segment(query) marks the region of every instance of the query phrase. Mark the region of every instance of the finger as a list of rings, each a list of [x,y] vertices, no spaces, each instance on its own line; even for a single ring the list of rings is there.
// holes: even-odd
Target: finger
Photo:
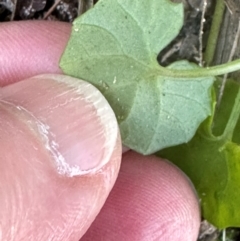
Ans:
[[[0,23],[0,41],[1,45],[0,58],[0,86],[4,86],[10,83],[16,82],[35,75],[45,73],[62,73],[59,67],[59,61],[69,38],[71,29],[71,25],[70,24],[51,21],[22,21],[18,22]]]
[[[21,21],[19,22],[0,23],[0,41],[1,45],[0,58],[0,87],[10,84],[35,75],[47,73],[63,73],[59,67],[59,62],[62,54],[67,44],[71,30],[71,25],[63,22],[45,21]],[[123,153],[129,150],[129,148],[123,146]]]
[[[121,146],[116,119],[106,100],[102,96],[94,87],[82,81],[77,81],[69,77],[54,75],[44,75],[25,80],[1,89],[0,94],[0,151],[1,155],[0,162],[0,240],[33,240],[37,241],[48,240],[60,241],[79,240],[100,210],[114,183],[118,172],[121,155]]]
[[[129,152],[124,155],[118,179],[103,208],[81,241],[90,241],[95,240],[94,237],[98,237],[98,240],[111,240],[122,241],[126,240],[137,241],[156,240],[193,241],[197,239],[200,222],[199,205],[194,191],[189,181],[183,173],[172,164],[153,156],[144,157],[133,152]]]

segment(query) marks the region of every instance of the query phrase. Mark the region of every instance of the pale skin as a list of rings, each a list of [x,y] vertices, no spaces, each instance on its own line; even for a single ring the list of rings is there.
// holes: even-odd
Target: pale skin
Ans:
[[[105,114],[113,124],[105,134],[107,123],[101,122],[93,103],[87,103],[85,98],[96,95],[94,88],[82,98],[77,98],[75,89],[56,81],[54,76],[32,77],[41,74],[62,74],[57,64],[69,38],[71,26],[65,23],[32,21],[30,22],[5,23],[0,25],[0,83],[1,87],[0,92],[0,154],[0,240],[15,240],[34,241],[43,240],[66,241],[114,240],[119,241],[125,240],[138,241],[155,240],[196,241],[200,222],[200,216],[198,199],[190,182],[180,170],[168,162],[153,156],[144,157],[132,151],[128,151],[122,155],[122,147],[120,137],[111,110]],[[91,153],[92,161],[98,166],[90,173],[69,177],[59,174],[53,159],[46,147],[29,113],[33,114],[36,118],[50,126],[61,153],[70,163],[88,158]],[[101,105],[107,106],[102,97],[98,97],[103,101]],[[64,105],[59,106],[59,100],[63,101]],[[106,144],[108,139],[112,139],[111,143]],[[107,153],[107,158],[103,157]],[[98,101],[93,99],[94,103]]]

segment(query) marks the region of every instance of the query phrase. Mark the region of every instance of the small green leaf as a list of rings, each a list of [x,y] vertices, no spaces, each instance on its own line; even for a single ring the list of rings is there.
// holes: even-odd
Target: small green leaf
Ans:
[[[210,222],[219,228],[236,227],[240,227],[240,211],[239,207],[240,199],[240,137],[239,139],[240,125],[239,115],[240,111],[240,87],[238,83],[228,80],[220,108],[215,114],[214,118],[210,118],[203,123],[194,137],[189,143],[165,149],[158,153],[159,156],[166,158],[172,161],[182,169],[190,178],[193,182],[198,192],[201,202],[204,217]]]
[[[153,153],[163,148],[189,141],[194,135],[199,125],[211,112],[211,102],[210,89],[214,79],[210,77],[186,79],[174,77],[174,69],[184,70],[201,69],[185,61],[177,62],[170,66],[164,74],[164,68],[158,65],[157,58],[158,53],[178,34],[183,22],[183,5],[175,4],[167,0],[99,0],[95,7],[74,21],[72,35],[60,63],[61,68],[66,74],[86,80],[95,85],[103,94],[109,102],[115,113],[119,123],[123,144],[143,154]]]

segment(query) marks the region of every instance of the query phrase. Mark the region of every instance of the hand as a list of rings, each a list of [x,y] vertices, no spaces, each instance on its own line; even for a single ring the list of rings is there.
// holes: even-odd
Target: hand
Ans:
[[[169,241],[196,241],[200,220],[198,201],[193,188],[186,176],[176,167],[170,163],[153,156],[145,157],[131,151],[123,155],[121,167],[118,175],[121,157],[121,144],[116,121],[112,111],[105,100],[95,88],[84,82],[71,81],[67,76],[47,75],[39,77],[31,77],[43,73],[61,74],[58,63],[70,35],[70,25],[58,22],[28,21],[0,24],[0,83],[3,87],[0,91],[0,213],[0,240],[69,241],[96,241],[100,240],[109,241],[150,241],[154,240]],[[105,201],[113,185],[113,190]]]

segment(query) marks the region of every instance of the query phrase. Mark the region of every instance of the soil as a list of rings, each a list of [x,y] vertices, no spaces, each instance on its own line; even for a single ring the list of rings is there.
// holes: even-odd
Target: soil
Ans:
[[[183,2],[185,11],[184,25],[178,36],[163,50],[159,53],[158,60],[161,65],[165,66],[179,59],[185,59],[203,66],[201,53],[205,51],[206,44],[209,31],[211,24],[213,12],[217,0],[206,0],[207,5],[204,12],[204,0],[172,0],[175,2]],[[97,0],[0,0],[0,22],[40,19],[50,21],[60,21],[71,22],[77,17],[82,14],[94,5]],[[231,49],[225,46],[232,46],[237,29],[240,17],[240,4],[239,0],[227,0],[226,2],[228,6],[225,11],[217,49],[214,60],[214,64],[220,64],[228,61],[230,50]],[[198,241],[236,241],[240,240],[240,229],[232,228],[222,231],[217,229],[205,220],[203,220],[199,234],[199,238]],[[238,46],[233,57],[233,59],[240,57],[240,43]],[[229,10],[229,5],[235,7],[230,9]],[[239,76],[239,73],[235,74],[235,76]],[[228,11],[234,8],[234,11]]]

